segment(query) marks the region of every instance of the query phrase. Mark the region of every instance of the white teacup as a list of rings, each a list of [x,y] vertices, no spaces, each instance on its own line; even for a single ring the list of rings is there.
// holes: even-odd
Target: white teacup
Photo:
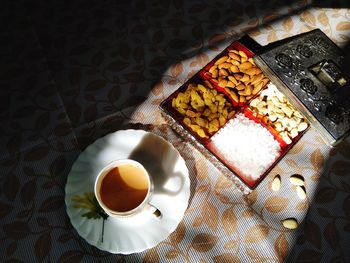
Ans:
[[[115,217],[125,217],[134,215],[146,210],[154,214],[157,218],[161,218],[161,213],[157,208],[150,204],[153,187],[153,185],[150,177],[143,165],[136,161],[129,159],[115,160],[101,170],[96,179],[94,189],[96,198],[99,204],[108,215]]]

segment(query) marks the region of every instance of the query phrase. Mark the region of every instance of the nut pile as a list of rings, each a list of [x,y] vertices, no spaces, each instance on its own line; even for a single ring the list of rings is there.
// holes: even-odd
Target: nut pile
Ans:
[[[212,135],[230,119],[235,113],[231,103],[227,101],[223,94],[218,93],[207,80],[204,85],[191,83],[184,92],[179,92],[176,97],[172,101],[172,107],[176,109],[180,114],[184,116],[183,123],[202,138],[207,138]]]
[[[276,87],[276,86],[270,83],[267,89],[263,90],[258,97],[255,98],[250,102],[249,107],[253,113],[253,116],[257,118],[262,120],[263,123],[273,128],[281,137],[286,144],[292,143],[292,139],[298,136],[299,133],[305,130],[308,126],[308,124],[303,116],[292,105],[288,100]]]
[[[262,72],[255,64],[252,58],[250,58],[242,51],[231,49],[227,54],[218,59],[212,67],[205,74],[211,77],[212,81],[216,82],[218,86],[224,89],[236,103],[243,103],[248,101],[262,89],[269,81]]]

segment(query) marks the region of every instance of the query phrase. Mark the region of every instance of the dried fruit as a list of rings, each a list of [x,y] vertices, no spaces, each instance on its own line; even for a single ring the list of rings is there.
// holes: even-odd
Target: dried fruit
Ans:
[[[219,94],[211,85],[207,80],[204,85],[200,84],[189,84],[184,92],[179,92],[176,97],[172,101],[172,107],[176,109],[180,114],[184,116],[183,123],[199,136],[202,138],[207,138],[212,135],[230,119],[235,113],[231,104],[226,99],[223,94]]]

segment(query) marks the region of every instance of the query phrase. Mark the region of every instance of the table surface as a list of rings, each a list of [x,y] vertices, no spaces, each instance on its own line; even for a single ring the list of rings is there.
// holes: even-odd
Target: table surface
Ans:
[[[0,83],[0,168],[0,258],[12,262],[96,262],[284,262],[350,262],[350,143],[348,139],[333,150],[325,144],[315,130],[311,128],[250,195],[244,196],[197,151],[173,132],[161,117],[157,105],[235,39],[247,33],[262,45],[319,27],[339,46],[346,49],[350,38],[350,9],[344,7],[347,1],[324,1],[320,4],[302,0],[289,5],[288,1],[199,1],[150,1],[138,0],[119,4],[115,1],[36,2],[18,1],[5,5],[1,12],[0,50],[1,58]],[[169,237],[152,249],[131,255],[117,255],[101,251],[85,242],[70,224],[64,201],[64,189],[68,173],[80,153],[91,143],[105,134],[128,128],[145,129],[164,137],[176,147],[184,158],[190,172],[191,188],[190,203],[182,221]],[[307,198],[301,202],[289,181],[289,176],[296,173],[305,177]],[[281,220],[290,217],[297,218],[301,225],[295,230],[287,230],[281,226]],[[277,173],[282,177],[281,191],[271,191],[271,181]]]

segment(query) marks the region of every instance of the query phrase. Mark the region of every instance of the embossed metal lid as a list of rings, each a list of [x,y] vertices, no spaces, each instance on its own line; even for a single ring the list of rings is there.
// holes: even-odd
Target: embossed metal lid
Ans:
[[[350,79],[348,73],[344,71],[345,65],[345,56],[340,48],[336,45],[320,30],[317,29],[312,31],[279,41],[271,44],[265,47],[262,52],[254,57],[256,63],[291,101],[308,119],[313,127],[320,131],[327,143],[334,145],[338,143],[350,133]]]

